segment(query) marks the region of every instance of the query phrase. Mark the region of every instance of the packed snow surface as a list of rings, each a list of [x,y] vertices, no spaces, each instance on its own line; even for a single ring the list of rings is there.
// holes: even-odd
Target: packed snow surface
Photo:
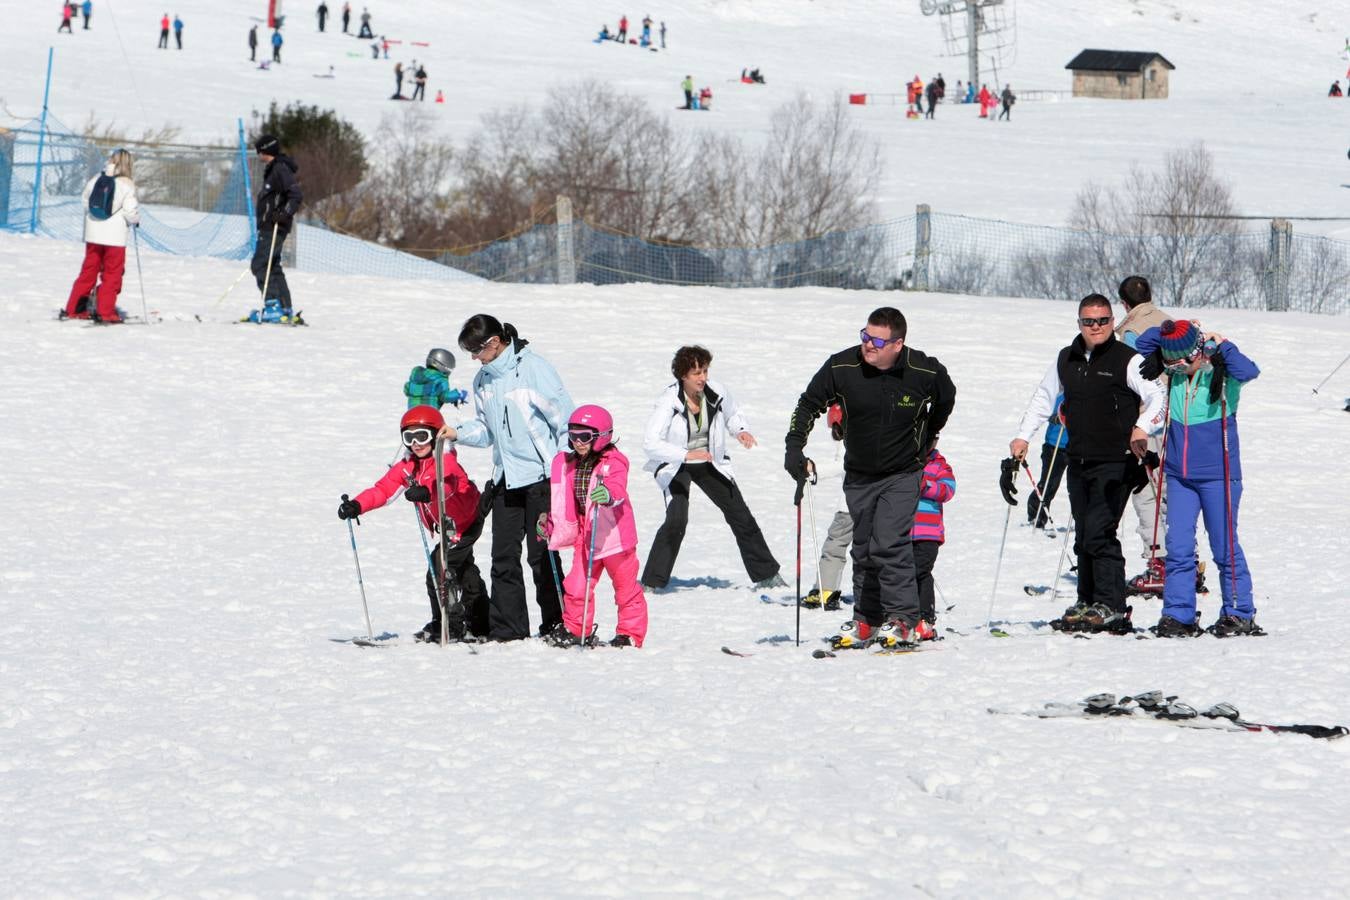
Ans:
[[[314,324],[297,329],[231,324],[250,292],[214,303],[242,265],[142,254],[146,295],[164,324],[100,328],[50,319],[80,263],[78,244],[0,236],[0,421],[9,527],[0,546],[0,857],[12,896],[792,895],[1009,896],[1331,896],[1350,874],[1350,741],[1210,732],[1139,721],[1040,720],[985,712],[1158,687],[1201,706],[1227,699],[1254,721],[1348,724],[1345,536],[1350,530],[1345,369],[1315,396],[1311,390],[1344,355],[1350,324],[1344,318],[1201,310],[1203,325],[1231,336],[1264,370],[1241,397],[1245,492],[1239,530],[1253,570],[1264,639],[1158,641],[1029,633],[1067,604],[1021,590],[1052,578],[1059,544],[1012,522],[992,613],[1014,636],[984,633],[1006,508],[996,487],[998,466],[1035,382],[1074,330],[1072,305],[1057,302],[823,290],[442,286],[294,273],[292,290]],[[781,469],[783,432],[795,398],[827,353],[852,343],[869,309],[890,301],[909,316],[911,343],[947,364],[960,392],[941,444],[959,483],[936,572],[947,639],[904,657],[809,656],[850,612],[803,611],[799,649],[790,590],[754,591],[715,508],[696,497],[672,592],[651,596],[649,644],[641,650],[561,651],[533,641],[502,645],[363,649],[331,640],[365,633],[354,565],[337,498],[374,482],[394,455],[403,379],[432,345],[451,346],[465,316],[487,310],[514,324],[558,368],[576,402],[601,402],[615,414],[620,446],[640,464],[642,429],[679,343],[700,341],[715,353],[712,370],[743,406],[761,446],[734,454],[738,478],[790,582],[796,571],[791,483]],[[397,499],[355,529],[374,628],[408,637],[427,619],[422,550],[408,504]],[[657,487],[636,470],[631,485],[643,556],[663,513]],[[487,452],[463,449],[462,462],[480,483],[490,470]],[[1124,537],[1131,573],[1142,565],[1128,510]],[[613,633],[612,595],[600,590],[601,636]],[[461,353],[454,384],[464,386],[478,366]],[[815,576],[808,515],[802,579]],[[134,267],[121,305],[140,311]],[[1158,601],[1138,600],[1139,624],[1155,621]],[[810,451],[823,460],[834,452],[820,427]],[[823,494],[814,507],[819,535],[831,509]],[[1202,622],[1214,619],[1218,596],[1202,602]]]

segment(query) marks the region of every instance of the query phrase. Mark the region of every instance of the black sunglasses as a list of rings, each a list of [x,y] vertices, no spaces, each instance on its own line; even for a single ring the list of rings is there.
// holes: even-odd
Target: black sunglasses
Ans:
[[[1103,326],[1109,325],[1113,319],[1113,316],[1108,315],[1106,316],[1093,318],[1089,317],[1083,317],[1079,319],[1079,324],[1084,327]]]

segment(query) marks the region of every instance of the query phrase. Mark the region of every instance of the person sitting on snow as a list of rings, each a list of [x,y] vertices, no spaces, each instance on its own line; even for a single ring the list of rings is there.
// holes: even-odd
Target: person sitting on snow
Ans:
[[[1339,97],[1343,96],[1343,93],[1338,80],[1333,83],[1328,94],[1329,97]]]
[[[699,97],[699,108],[703,110],[709,110],[712,96],[712,92],[710,87],[706,86],[700,90]]]
[[[613,35],[609,32],[607,24],[603,24],[596,40],[601,41],[611,40]]]

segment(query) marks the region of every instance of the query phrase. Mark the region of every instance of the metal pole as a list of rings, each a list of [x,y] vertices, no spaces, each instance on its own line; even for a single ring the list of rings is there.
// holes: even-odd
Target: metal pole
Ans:
[[[1008,505],[996,565],[995,577],[991,594],[986,626],[988,630],[993,631],[992,618],[1006,542],[1006,538],[1010,522],[1013,505]]]
[[[352,521],[348,518],[347,522],[350,540],[354,558],[362,601],[365,620],[367,626],[368,638],[373,640],[373,629],[371,623],[359,560]],[[348,500],[348,495],[343,494],[342,498],[344,502]]]
[[[244,188],[243,204],[247,212],[249,224],[250,240],[250,256],[256,248],[257,226],[254,208],[252,202],[251,177],[248,165],[247,148],[243,123],[241,118],[237,120],[240,158],[240,165],[242,169]]]
[[[1313,390],[1313,394],[1317,394],[1322,386],[1323,387],[1347,362],[1350,362],[1350,355],[1349,353]]]
[[[38,148],[30,214],[30,233],[35,233],[37,225],[40,186],[42,182],[42,165],[45,142],[46,127],[53,61],[54,49],[49,47],[47,69],[42,112],[40,120]]]
[[[143,320],[145,324],[149,324],[148,311],[144,287],[141,263],[139,252],[139,243],[138,236],[139,226],[133,225],[132,229],[134,249],[143,310]]]

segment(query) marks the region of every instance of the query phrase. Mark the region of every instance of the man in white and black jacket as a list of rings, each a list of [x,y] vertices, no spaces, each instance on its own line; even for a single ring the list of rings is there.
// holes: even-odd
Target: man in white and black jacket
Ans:
[[[800,482],[815,468],[803,451],[815,419],[833,403],[840,403],[844,417],[844,493],[854,528],[852,549],[854,601],[854,619],[842,628],[853,639],[891,646],[923,639],[932,628],[921,620],[911,533],[928,451],[953,410],[956,388],[940,361],[905,344],[907,324],[900,310],[885,306],[872,312],[860,334],[860,344],[835,353],[818,370],[799,399],[786,436],[785,469]]]
[[[255,141],[255,150],[266,165],[255,207],[258,235],[251,266],[260,292],[266,284],[266,294],[263,298],[264,306],[269,298],[278,298],[284,316],[291,316],[292,299],[281,265],[282,247],[303,200],[297,173],[299,164],[283,153],[278,137],[265,133]]]
[[[1114,336],[1111,302],[1102,294],[1091,294],[1081,299],[1078,309],[1079,336],[1061,350],[1034,393],[1009,452],[1013,458],[1022,461],[1037,427],[1048,419],[1057,396],[1063,392],[1063,413],[1069,434],[1067,484],[1075,530],[1075,548],[1078,561],[1078,601],[1053,625],[1064,629],[1125,633],[1133,631],[1125,598],[1124,558],[1117,532],[1123,511],[1132,490],[1147,483],[1141,459],[1147,451],[1149,434],[1162,428],[1165,396],[1161,385],[1141,374],[1142,357]]]

